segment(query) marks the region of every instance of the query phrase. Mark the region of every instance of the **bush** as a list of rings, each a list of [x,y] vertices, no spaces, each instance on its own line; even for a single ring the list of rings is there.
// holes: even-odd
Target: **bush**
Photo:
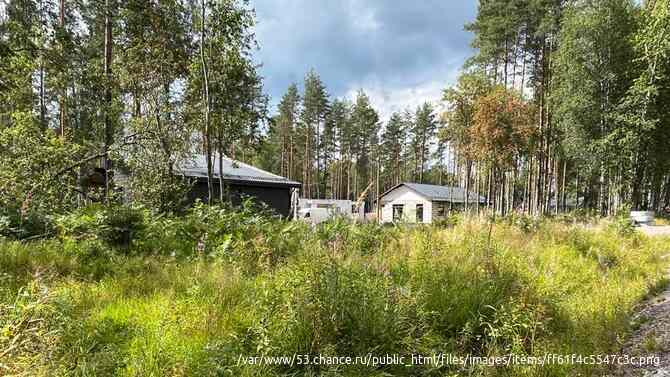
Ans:
[[[12,239],[43,238],[51,236],[55,233],[55,225],[52,218],[40,212],[34,211],[30,211],[22,214],[15,213],[11,213],[7,215],[0,215],[0,237],[4,237]]]
[[[458,214],[450,214],[444,218],[434,221],[433,224],[435,227],[442,228],[452,228],[462,223],[464,215]]]
[[[368,267],[344,263],[312,252],[312,257],[302,258],[293,265],[278,271],[274,278],[262,287],[263,297],[260,302],[263,329],[257,329],[256,333],[267,333],[269,348],[264,352],[282,354],[315,354],[332,352],[337,355],[363,354],[374,348],[382,354],[397,351],[399,344],[397,335],[401,328],[400,306],[397,302],[389,280],[382,274]]]
[[[574,224],[592,224],[597,223],[600,218],[598,211],[594,209],[587,209],[579,208],[566,213],[559,214],[556,218],[559,222],[567,225]]]
[[[76,186],[76,175],[69,167],[80,158],[82,150],[79,145],[59,137],[54,132],[44,132],[34,116],[28,112],[16,112],[11,115],[8,127],[4,125],[0,129],[0,216],[9,217],[9,227],[4,220],[5,225],[0,228],[0,236],[22,239],[46,234],[51,235],[52,230],[50,218],[51,214],[64,212],[74,208],[78,194],[69,188]]]
[[[76,211],[68,215],[62,216],[57,219],[57,227],[59,236],[63,239],[81,240],[86,239],[97,239],[114,248],[128,249],[139,232],[145,228],[145,211],[140,208],[122,205],[112,205],[108,206],[92,205]]]
[[[635,226],[633,222],[630,218],[627,213],[625,214],[619,215],[615,217],[610,221],[609,226],[614,232],[620,236],[625,237],[629,237],[635,233]]]
[[[316,237],[324,247],[331,249],[337,252],[341,252],[349,250],[356,250],[358,254],[363,255],[373,254],[380,250],[384,244],[394,238],[399,228],[385,226],[375,223],[357,223],[348,218],[342,217],[337,217],[321,223],[316,228]]]
[[[515,227],[523,232],[527,234],[536,232],[541,228],[542,218],[531,216],[525,214],[513,212],[503,218],[502,221],[507,224]]]

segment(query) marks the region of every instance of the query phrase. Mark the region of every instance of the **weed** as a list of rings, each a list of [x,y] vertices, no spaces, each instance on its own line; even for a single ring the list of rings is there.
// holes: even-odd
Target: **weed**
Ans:
[[[504,354],[539,355],[546,353],[604,354],[617,351],[616,344],[634,325],[630,313],[645,296],[665,285],[667,239],[630,235],[611,226],[582,226],[516,216],[498,220],[493,226],[483,220],[465,219],[450,227],[384,227],[336,219],[312,228],[304,224],[273,218],[248,205],[238,210],[224,207],[197,206],[180,217],[152,216],[143,209],[124,209],[112,215],[107,208],[92,208],[59,220],[59,238],[27,242],[0,240],[0,352],[5,352],[2,362],[10,374],[53,375],[334,375],[514,375],[533,376],[594,375],[602,373],[598,366],[566,365],[487,368],[483,366],[414,367],[351,365],[270,366],[238,364],[239,356],[304,354],[334,356],[431,354],[435,352],[497,356]]]

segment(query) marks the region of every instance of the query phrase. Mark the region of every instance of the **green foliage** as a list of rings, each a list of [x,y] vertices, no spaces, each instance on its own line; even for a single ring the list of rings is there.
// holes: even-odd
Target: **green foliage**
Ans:
[[[59,217],[56,221],[59,237],[64,240],[99,240],[111,247],[128,249],[145,226],[145,218],[149,215],[140,208],[118,205],[103,206],[99,205],[93,205],[76,211],[70,214]]]
[[[539,230],[542,223],[542,219],[538,217],[529,216],[524,214],[514,213],[514,212],[502,218],[502,221],[510,225],[514,226],[523,232],[527,234],[536,232]]]
[[[623,237],[630,236],[635,233],[635,226],[628,213],[624,213],[611,219],[609,226],[619,235]]]
[[[410,148],[413,150],[419,171],[415,173],[414,179],[421,183],[423,182],[425,165],[429,155],[429,151],[432,146],[437,127],[437,123],[432,105],[426,102],[417,108],[412,126],[408,131],[411,138],[411,144]]]
[[[433,226],[439,228],[452,228],[457,225],[461,224],[464,219],[465,215],[454,213],[450,213],[444,218],[433,221]]]
[[[449,104],[449,109],[443,114],[442,119],[444,126],[441,130],[439,137],[442,142],[452,142],[459,151],[459,152],[471,158],[476,157],[472,148],[471,132],[475,110],[475,104],[478,99],[488,93],[491,89],[491,84],[489,79],[484,75],[478,72],[465,72],[459,75],[457,84],[453,87],[446,89],[443,94],[443,100]]]
[[[4,217],[5,226],[0,229],[1,234],[18,238],[49,233],[49,216],[73,208],[77,195],[73,189],[76,185],[76,178],[71,170],[67,169],[77,155],[79,148],[52,135],[41,133],[40,127],[29,113],[13,113],[11,127],[0,128],[0,216]]]
[[[273,217],[250,201],[246,201],[240,208],[210,206],[200,203],[178,217],[161,214],[154,214],[143,208],[124,205],[93,205],[57,218],[56,225],[60,239],[66,242],[84,240],[99,241],[110,247],[126,253],[164,255],[190,258],[198,256],[203,257],[210,257],[235,264],[244,269],[250,271],[278,264],[299,247],[305,225],[297,222],[284,222]]]
[[[631,1],[616,1],[604,0],[591,3],[577,4],[568,7],[562,24],[560,45],[556,58],[556,71],[555,90],[551,93],[555,100],[555,112],[557,123],[563,134],[563,147],[569,157],[578,163],[582,173],[598,174],[601,167],[592,163],[596,160],[616,167],[627,154],[621,152],[630,146],[627,142],[618,146],[616,139],[620,131],[617,123],[612,121],[615,107],[623,97],[631,79],[630,68],[633,55],[630,37],[634,29],[634,9]],[[614,23],[617,27],[611,28]]]
[[[387,280],[372,268],[356,264],[348,265],[322,254],[308,254],[289,267],[278,272],[269,284],[261,286],[265,298],[260,303],[262,317],[268,319],[266,323],[261,322],[259,332],[266,332],[269,336],[267,349],[262,349],[265,353],[286,352],[309,353],[316,354],[321,352],[335,355],[348,354],[362,354],[374,348],[383,353],[397,349],[400,314],[401,306],[395,305],[396,299]]]
[[[316,236],[323,246],[337,252],[343,252],[347,250],[357,250],[363,255],[377,253],[388,242],[393,239],[398,229],[390,229],[374,223],[369,223],[359,224],[348,218],[342,217],[336,217],[335,219],[324,222],[318,225],[316,231]]]
[[[598,222],[600,218],[599,213],[594,209],[589,209],[579,208],[566,213],[563,213],[557,216],[557,220],[566,224],[594,224]]]
[[[19,213],[14,213],[7,211],[10,215],[0,216],[0,237],[4,237],[12,239],[24,239],[32,237],[39,237],[52,236],[54,233],[54,228],[53,217],[36,211],[31,211],[23,214]]]
[[[312,228],[302,223],[286,222],[261,215],[249,204],[238,211],[219,207],[197,206],[183,217],[143,216],[145,225],[123,254],[91,234],[105,208],[91,209],[70,220],[67,238],[26,243],[0,241],[0,349],[18,343],[1,362],[9,373],[80,375],[84,374],[109,375],[215,375],[222,374],[245,375],[415,375],[452,374],[550,376],[572,374],[597,375],[604,371],[595,366],[557,365],[541,367],[519,366],[498,368],[449,366],[438,371],[430,367],[364,366],[321,366],[299,367],[237,364],[239,356],[313,354],[326,356],[447,352],[488,356],[507,354],[534,355],[549,353],[616,353],[618,339],[625,335],[633,306],[662,283],[667,262],[661,256],[669,245],[667,239],[652,239],[637,235],[623,237],[608,227],[585,228],[543,221],[534,229],[520,231],[518,223],[505,219],[495,224],[488,242],[488,224],[471,219],[446,230],[435,227],[410,228],[355,224],[339,218]],[[131,210],[120,210],[118,218],[136,219]]]

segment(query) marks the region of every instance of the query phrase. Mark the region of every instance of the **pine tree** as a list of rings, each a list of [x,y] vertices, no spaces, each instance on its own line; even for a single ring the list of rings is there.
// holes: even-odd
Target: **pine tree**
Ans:
[[[298,119],[300,112],[300,98],[296,84],[291,84],[282,98],[278,106],[279,113],[276,119],[275,125],[278,129],[276,134],[279,138],[280,162],[280,167],[279,174],[287,177],[291,179],[296,179],[299,170],[298,159],[298,150],[296,130]]]
[[[382,152],[383,169],[385,173],[383,180],[385,188],[401,183],[403,165],[402,167],[405,144],[405,134],[407,131],[401,115],[396,112],[391,115],[382,134],[381,139]]]
[[[416,179],[422,184],[424,181],[424,173],[429,155],[430,148],[431,148],[437,127],[437,123],[432,106],[427,102],[417,108],[415,118],[414,124],[410,132],[412,136],[412,144],[415,148],[417,169]]]
[[[301,115],[301,140],[304,147],[303,152],[303,175],[303,192],[306,198],[320,197],[322,180],[322,173],[321,132],[322,125],[328,110],[328,98],[325,87],[315,71],[311,70],[305,77],[304,88],[303,103]]]
[[[352,153],[356,160],[356,170],[354,171],[353,188],[354,197],[357,198],[360,192],[364,190],[369,184],[374,176],[371,169],[372,163],[377,158],[372,153],[373,146],[378,144],[379,117],[376,111],[372,107],[368,97],[362,90],[358,92],[352,111]]]

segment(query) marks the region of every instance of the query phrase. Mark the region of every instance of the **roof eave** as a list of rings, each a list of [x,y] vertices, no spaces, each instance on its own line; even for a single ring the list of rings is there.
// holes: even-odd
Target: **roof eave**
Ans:
[[[222,180],[227,183],[242,184],[252,186],[263,186],[288,187],[299,188],[303,185],[299,182],[293,181],[278,181],[260,180],[262,179],[254,180],[249,180],[226,177]],[[181,175],[190,179],[194,179],[200,182],[207,182],[207,177],[191,175]],[[215,175],[214,179],[218,181],[219,177]]]

